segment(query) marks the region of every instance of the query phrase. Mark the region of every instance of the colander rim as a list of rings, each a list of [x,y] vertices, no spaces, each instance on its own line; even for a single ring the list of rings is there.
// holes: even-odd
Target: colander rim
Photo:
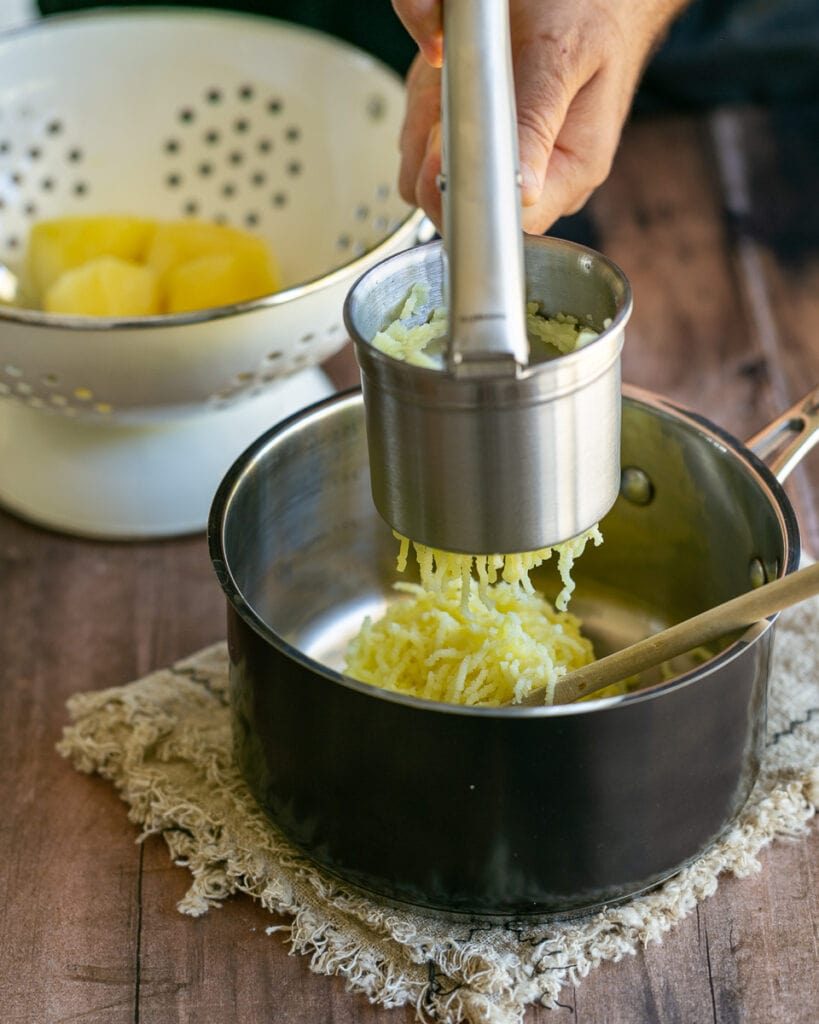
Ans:
[[[203,323],[249,313],[262,308],[272,308],[335,285],[346,278],[353,279],[359,276],[372,264],[397,251],[396,246],[407,239],[409,249],[414,244],[426,214],[419,208],[413,208],[392,232],[387,235],[373,248],[328,272],[278,291],[240,302],[181,313],[134,317],[115,317],[79,316],[49,313],[39,310],[0,304],[0,322],[8,321],[46,328],[73,331],[112,331],[172,327]]]

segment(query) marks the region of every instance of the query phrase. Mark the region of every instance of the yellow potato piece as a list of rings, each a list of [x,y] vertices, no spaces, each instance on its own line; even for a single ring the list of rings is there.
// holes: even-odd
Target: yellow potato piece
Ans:
[[[272,284],[265,284],[265,291],[275,291],[279,286],[279,273],[272,256],[263,240],[240,229],[199,221],[186,221],[162,223],[158,225],[146,255],[145,262],[154,268],[162,278],[172,270],[194,259],[225,253],[244,254],[249,261],[257,265],[260,277],[264,273]],[[215,305],[210,301],[205,305]]]
[[[191,259],[169,270],[163,278],[164,306],[167,313],[178,313],[237,303],[276,291],[278,283],[267,259],[260,258],[258,251],[250,248],[242,248],[232,252],[222,252]]]
[[[161,312],[159,283],[156,273],[151,269],[116,257],[104,256],[62,274],[45,294],[43,307],[47,312],[73,315],[123,317],[156,315]]]
[[[99,257],[108,256],[135,262],[143,262],[156,226],[153,220],[129,216],[76,216],[40,221],[33,226],[30,234],[25,272],[26,288],[35,302],[42,302],[46,292],[62,274]]]

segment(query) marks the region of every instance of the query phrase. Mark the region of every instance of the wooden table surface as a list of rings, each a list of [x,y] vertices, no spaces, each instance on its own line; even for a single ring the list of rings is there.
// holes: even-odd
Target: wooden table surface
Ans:
[[[3,813],[0,831],[0,1020],[5,1024],[149,1024],[247,1022],[287,1024],[410,1024],[412,1009],[382,1010],[345,991],[342,980],[311,975],[306,958],[289,956],[282,938],[263,931],[272,919],[248,899],[238,898],[197,921],[174,910],[189,881],[186,869],[173,866],[158,837],[138,846],[124,806],[106,782],[77,774],[54,751],[70,693],[123,683],[224,637],[224,599],[211,571],[203,536],[141,544],[93,543],[55,535],[0,513],[0,782]],[[741,437],[747,437],[819,382],[819,232],[816,182],[819,112],[728,110],[708,114],[636,118],[628,127],[610,179],[568,231],[618,260],[634,284],[635,310],[625,353],[624,379],[684,402]],[[529,1010],[526,1024],[569,1021],[620,1024],[724,1022],[808,1024],[817,1020],[817,829],[808,838],[775,844],[763,855],[763,872],[742,882],[726,877],[716,893],[660,944],[596,971],[576,990],[565,989],[558,1011]],[[797,509],[806,545],[819,552],[819,457],[796,471],[788,488]],[[349,377],[350,364],[342,358],[334,370]]]

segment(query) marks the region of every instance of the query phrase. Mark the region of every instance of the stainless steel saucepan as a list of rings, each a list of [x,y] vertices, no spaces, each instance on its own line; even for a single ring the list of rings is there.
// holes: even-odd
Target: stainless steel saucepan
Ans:
[[[215,571],[226,593],[236,755],[248,785],[273,822],[324,869],[384,899],[482,918],[561,915],[616,901],[653,886],[697,856],[718,838],[742,809],[756,777],[764,743],[766,696],[774,622],[759,623],[704,662],[675,662],[673,678],[645,677],[637,692],[560,707],[462,708],[396,695],[342,676],[342,650],[366,614],[378,614],[392,598],[397,543],[372,506],[362,397],[355,391],[315,406],[266,433],[235,463],[215,496],[208,537]],[[572,610],[582,618],[600,656],[796,568],[799,558],[798,524],[780,481],[819,436],[819,389],[745,445],[704,419],[653,395],[626,389],[622,417],[622,483],[620,496],[602,524],[605,543],[578,561]],[[549,594],[559,588],[547,565],[535,583]]]

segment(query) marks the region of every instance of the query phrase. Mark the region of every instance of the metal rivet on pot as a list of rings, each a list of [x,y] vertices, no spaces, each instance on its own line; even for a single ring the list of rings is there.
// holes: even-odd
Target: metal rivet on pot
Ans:
[[[636,467],[626,467],[622,469],[621,477],[620,492],[626,500],[634,504],[642,506],[648,505],[654,497],[654,487],[648,475],[642,470]]]
[[[754,589],[764,585],[767,581],[767,574],[763,563],[760,558],[756,557],[750,560],[749,569],[749,578],[751,586]]]

